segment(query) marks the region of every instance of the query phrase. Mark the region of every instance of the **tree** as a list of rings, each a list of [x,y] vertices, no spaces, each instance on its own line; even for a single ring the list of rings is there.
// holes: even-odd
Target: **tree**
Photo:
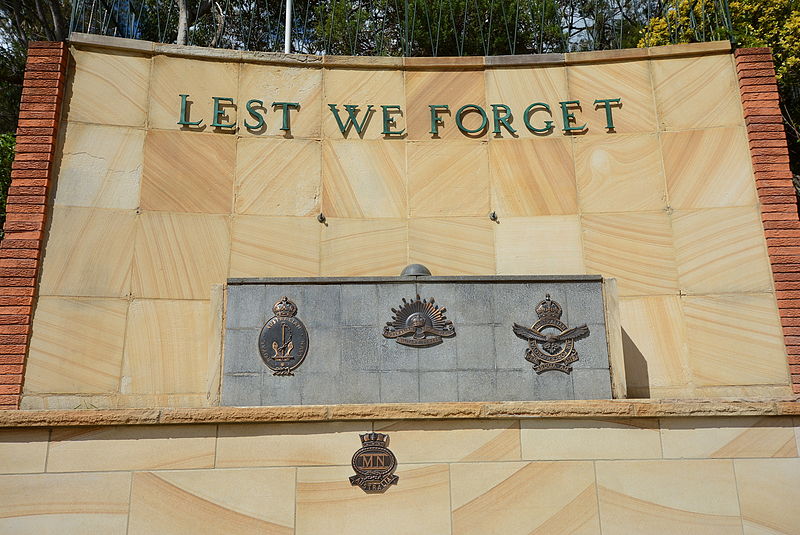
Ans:
[[[474,56],[577,51],[632,47],[636,45],[640,29],[646,24],[649,11],[658,8],[653,0],[329,0],[316,3],[309,33],[315,41],[312,52],[323,51],[328,54],[414,56]]]
[[[223,9],[218,2],[211,0],[200,0],[196,5],[187,3],[187,0],[174,0],[178,7],[178,15],[176,44],[187,45],[191,20],[197,21],[205,16],[210,14],[213,18],[216,26],[207,44],[209,47],[217,47],[221,40],[225,27],[225,15]]]

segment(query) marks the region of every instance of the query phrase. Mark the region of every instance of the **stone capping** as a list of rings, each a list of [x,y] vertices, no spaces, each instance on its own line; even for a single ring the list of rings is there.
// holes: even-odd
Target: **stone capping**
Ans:
[[[623,49],[560,54],[556,53],[498,56],[430,57],[340,56],[327,55],[287,54],[276,52],[254,52],[194,46],[185,46],[73,32],[68,41],[72,46],[118,50],[147,55],[162,54],[181,57],[222,61],[245,62],[320,68],[431,70],[453,69],[462,70],[481,70],[487,68],[551,66],[560,66],[646,59],[654,59],[730,53],[732,47],[730,41],[718,41],[662,46],[639,49]]]
[[[65,44],[60,42],[30,42],[23,85],[16,141],[16,150],[11,173],[12,180],[8,194],[3,239],[0,245],[0,409],[17,409],[20,403],[31,324],[42,252],[43,236],[47,218],[47,199],[58,130],[61,103],[64,91],[68,52]]]
[[[517,419],[570,418],[587,419],[675,417],[800,416],[800,403],[791,401],[646,400],[599,400],[591,401],[500,402],[485,403],[475,402],[356,405],[253,407],[69,410],[21,410],[0,412],[0,428],[33,427],[192,424],[262,423],[321,422],[373,420],[462,419]]]
[[[735,50],[735,59],[751,156],[770,262],[775,286],[775,293],[782,325],[792,387],[795,394],[800,394],[800,219],[798,215],[798,199],[793,185],[787,145],[781,112],[773,62],[771,48],[745,48]]]
[[[365,284],[386,283],[412,283],[416,282],[435,283],[480,282],[492,283],[515,282],[594,282],[603,281],[603,277],[599,275],[488,275],[484,276],[429,276],[419,277],[415,276],[379,277],[278,277],[256,278],[228,278],[227,285],[258,285],[269,284],[274,285],[285,284],[289,285],[298,284],[356,284],[361,283]]]

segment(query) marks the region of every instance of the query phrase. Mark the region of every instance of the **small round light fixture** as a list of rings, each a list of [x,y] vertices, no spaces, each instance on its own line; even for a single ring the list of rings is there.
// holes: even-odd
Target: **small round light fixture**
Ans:
[[[429,269],[423,265],[419,264],[410,264],[403,269],[400,275],[403,276],[411,276],[415,277],[426,276],[431,276],[431,273]]]

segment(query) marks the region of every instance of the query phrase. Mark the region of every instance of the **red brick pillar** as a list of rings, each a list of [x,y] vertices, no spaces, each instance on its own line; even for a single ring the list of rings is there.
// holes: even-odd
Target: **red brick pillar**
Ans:
[[[792,182],[787,145],[781,112],[773,62],[770,48],[748,48],[735,51],[736,64],[755,177],[770,260],[772,267],[778,305],[784,333],[793,390],[795,394],[800,394],[800,219],[798,215],[796,194]]]
[[[29,47],[20,108],[15,158],[12,164],[12,180],[8,194],[4,239],[0,243],[0,409],[19,409],[34,302],[42,250],[42,241],[47,215],[46,206],[57,136],[61,102],[63,97],[68,52],[64,43],[50,42],[32,42]]]

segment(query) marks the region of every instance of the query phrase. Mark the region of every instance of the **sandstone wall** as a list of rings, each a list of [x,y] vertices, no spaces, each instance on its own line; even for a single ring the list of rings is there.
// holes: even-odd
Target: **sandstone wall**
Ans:
[[[710,417],[706,418],[641,418],[612,420],[554,419],[427,421],[415,420],[306,423],[34,428],[0,430],[0,528],[3,533],[38,533],[53,532],[118,534],[229,533],[290,534],[355,533],[373,529],[385,534],[477,534],[580,533],[584,534],[699,533],[796,533],[800,522],[800,460],[798,456],[799,419],[790,417]],[[398,459],[399,483],[380,495],[368,495],[349,483],[351,455],[360,447],[359,434],[373,429],[390,434],[389,446]]]
[[[733,57],[724,43],[617,52],[574,54],[550,64],[546,56],[516,66],[517,59],[300,58],[140,44],[103,47],[77,42],[73,45],[53,200],[24,387],[23,408],[158,406],[200,406],[217,404],[222,288],[227,277],[397,275],[408,262],[424,263],[437,275],[484,274],[601,274],[618,280],[629,395],[648,397],[789,396],[790,392],[786,355],[760,215]],[[505,103],[514,111],[516,133],[466,135],[455,126],[453,112],[465,104],[479,105],[490,114],[495,103]],[[300,109],[291,112],[291,135],[281,131],[281,112],[268,108],[265,129],[244,128],[246,100],[298,101]],[[329,109],[329,103],[373,105],[378,109],[361,135],[342,135]],[[521,124],[524,107],[539,101],[550,104],[556,128],[547,135],[535,135]],[[213,96],[234,98],[238,109],[225,108],[236,128],[211,128]],[[558,102],[580,100],[575,122],[589,125],[584,134],[565,135]],[[398,128],[408,129],[403,136],[383,136],[380,105],[399,105]],[[606,114],[589,103],[603,98],[622,98],[622,107],[613,109],[615,132],[606,130]],[[428,104],[449,104],[438,139],[431,136]],[[179,126],[181,94],[190,94],[189,120],[204,119],[204,129]],[[474,128],[475,113],[463,121]]]

